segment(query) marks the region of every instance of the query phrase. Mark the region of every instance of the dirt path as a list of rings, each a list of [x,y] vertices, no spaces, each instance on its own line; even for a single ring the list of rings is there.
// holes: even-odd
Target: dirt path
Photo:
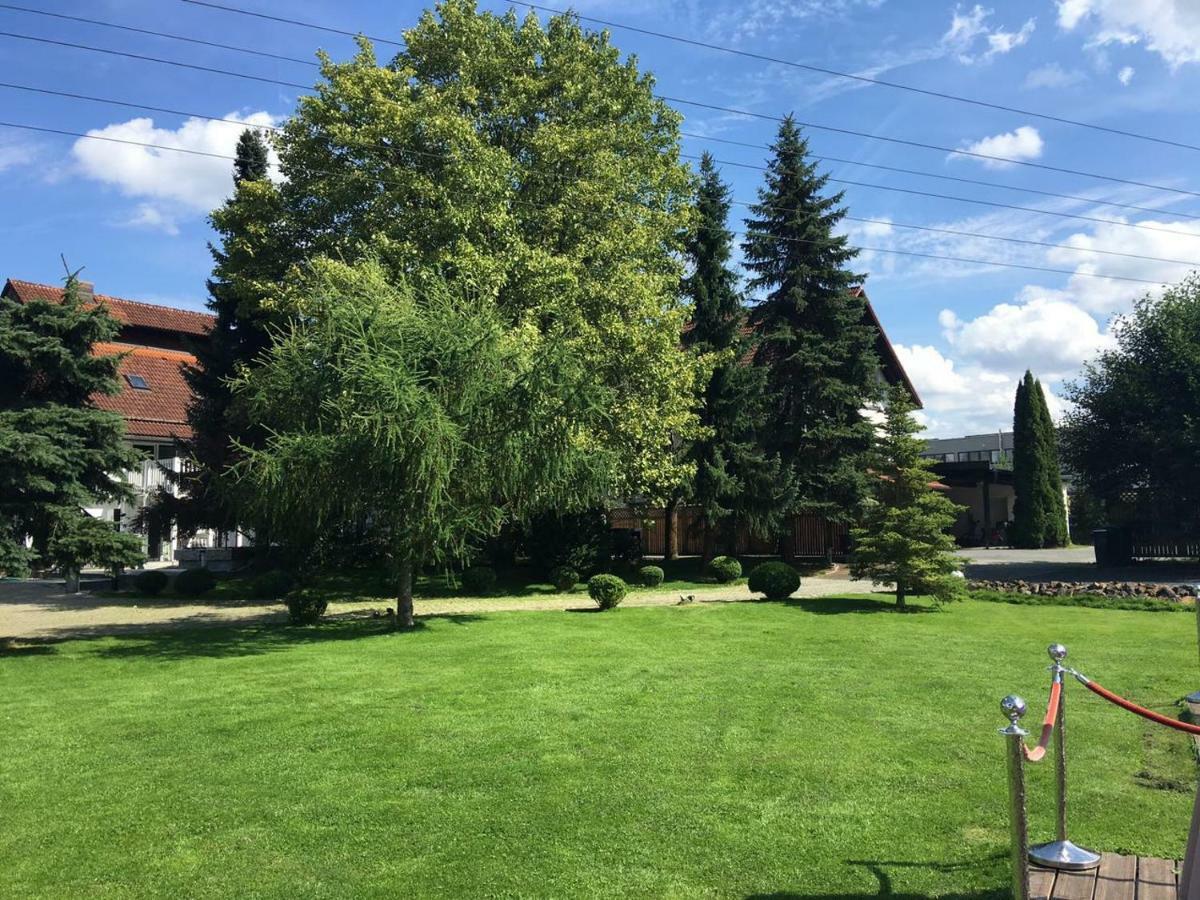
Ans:
[[[286,613],[280,604],[247,605],[181,604],[174,600],[131,602],[85,593],[63,594],[61,584],[31,581],[0,581],[0,639],[53,639],[94,636],[168,627],[190,627],[287,621]],[[416,600],[416,612],[418,616],[529,610],[552,611],[595,608],[584,592],[538,598],[455,598]],[[815,597],[871,591],[871,584],[834,575],[804,578],[796,597]],[[733,602],[749,600],[752,596],[743,584],[726,588],[700,587],[691,592],[698,602]],[[680,601],[680,590],[656,592],[636,592],[627,597],[622,605],[631,607],[674,605]],[[331,603],[329,614],[368,614],[373,610],[384,611],[383,600],[358,603]]]

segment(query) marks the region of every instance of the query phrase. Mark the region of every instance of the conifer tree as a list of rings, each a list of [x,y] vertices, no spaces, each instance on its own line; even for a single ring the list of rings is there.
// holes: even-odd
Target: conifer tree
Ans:
[[[790,116],[781,124],[753,217],[747,221],[748,236],[743,245],[749,290],[763,292],[750,318],[761,339],[754,353],[755,364],[767,368],[766,392],[771,408],[771,424],[764,443],[768,452],[779,455],[796,480],[796,507],[843,520],[854,518],[869,487],[863,460],[871,445],[873,430],[861,411],[878,397],[874,332],[864,324],[865,298],[854,289],[864,277],[847,268],[856,254],[834,230],[845,214],[841,193],[824,196],[827,179],[808,158],[808,145]]]
[[[67,277],[62,303],[34,300],[24,303],[0,297],[0,573],[23,573],[32,564],[60,567],[71,582],[82,566],[93,564],[113,569],[137,564],[143,559],[139,539],[87,514],[86,509],[100,502],[126,500],[132,495],[119,474],[137,465],[137,455],[123,443],[124,425],[119,415],[96,408],[92,398],[98,394],[116,394],[119,388],[116,376],[120,356],[94,353],[95,345],[115,339],[118,325],[101,305],[84,303],[75,274]]]
[[[730,189],[723,183],[709,153],[701,158],[697,207],[698,221],[685,247],[692,270],[684,285],[693,305],[693,326],[685,335],[685,344],[697,352],[715,354],[718,360],[703,393],[700,419],[706,435],[692,444],[687,455],[697,468],[691,498],[701,510],[701,524],[705,530],[704,557],[711,558],[719,531],[728,538],[737,524],[745,524],[752,532],[765,537],[777,533],[790,496],[790,481],[778,458],[766,455],[760,441],[767,409],[763,401],[766,369],[745,365],[745,358],[753,349],[753,338],[744,333],[745,312],[734,272],[730,266],[732,235],[727,226],[730,203]]]
[[[1038,442],[1038,457],[1041,470],[1041,488],[1044,497],[1045,523],[1043,534],[1043,547],[1064,547],[1069,541],[1069,534],[1058,450],[1057,432],[1051,416],[1040,380],[1035,380],[1033,398],[1035,407]]]
[[[1017,389],[1014,406],[1014,426],[1013,475],[1015,499],[1013,522],[1010,527],[1010,542],[1014,547],[1033,548],[1061,546],[1067,544],[1068,534],[1055,430],[1040,382],[1027,370]]]
[[[960,508],[931,487],[933,461],[921,457],[926,443],[918,436],[922,428],[911,415],[914,406],[902,387],[891,388],[885,404],[885,423],[877,439],[871,467],[875,496],[868,504],[860,527],[853,530],[854,546],[851,561],[852,576],[868,578],[878,584],[894,583],[897,607],[904,608],[908,595],[927,594],[940,601],[957,598],[963,591],[963,580],[954,574],[961,564],[953,552],[955,544],[949,532]]]
[[[222,534],[240,526],[236,500],[225,491],[220,476],[236,462],[235,443],[255,440],[253,424],[239,421],[231,409],[230,381],[244,367],[252,364],[269,345],[268,328],[272,318],[261,302],[269,287],[281,279],[286,265],[274,248],[278,235],[271,217],[275,194],[268,181],[268,149],[259,132],[247,128],[239,139],[234,167],[234,194],[210,217],[214,228],[221,236],[221,246],[209,244],[215,267],[208,284],[210,309],[217,319],[207,341],[197,343],[194,350],[198,362],[184,372],[193,394],[188,416],[194,434],[186,443],[186,451],[196,468],[182,479],[183,493],[178,498],[162,490],[156,499],[157,514],[164,520],[174,520],[185,534],[207,526]]]

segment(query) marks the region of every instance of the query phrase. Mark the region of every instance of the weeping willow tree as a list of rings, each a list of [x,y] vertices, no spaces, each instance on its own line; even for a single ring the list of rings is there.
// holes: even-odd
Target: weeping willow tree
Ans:
[[[585,439],[606,409],[606,399],[580,361],[535,326],[503,321],[494,301],[429,273],[398,281],[371,258],[354,265],[318,260],[290,296],[300,297],[293,323],[233,389],[236,401],[269,434],[262,446],[239,448],[244,457],[229,477],[274,536],[300,546],[313,544],[321,535],[353,532],[379,548],[395,583],[398,625],[413,625],[413,573],[422,566],[460,560],[478,540],[496,534],[506,521],[552,505],[570,509],[601,498],[614,470],[607,455]]]

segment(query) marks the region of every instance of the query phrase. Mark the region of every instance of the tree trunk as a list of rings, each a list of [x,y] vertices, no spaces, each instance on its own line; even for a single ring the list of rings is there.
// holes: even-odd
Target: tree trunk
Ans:
[[[65,585],[65,592],[69,594],[76,594],[80,592],[80,571],[78,567],[74,566],[68,566],[63,568]]]
[[[898,609],[906,609],[906,591],[903,582],[898,581],[896,588],[896,605]]]
[[[679,502],[678,498],[671,498],[665,507],[664,522],[664,561],[674,561],[677,556],[676,548],[677,516]]]
[[[413,597],[413,565],[411,557],[405,557],[399,562],[397,570],[397,604],[396,627],[410,628],[415,626]]]
[[[702,562],[705,567],[715,557],[716,538],[716,529],[711,523],[706,520],[704,526],[704,530],[702,554]]]

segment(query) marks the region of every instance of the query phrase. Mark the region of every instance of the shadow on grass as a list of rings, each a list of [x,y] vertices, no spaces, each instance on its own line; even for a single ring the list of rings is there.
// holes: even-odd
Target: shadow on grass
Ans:
[[[893,594],[878,594],[870,597],[856,596],[839,597],[835,596],[811,598],[794,598],[782,601],[784,605],[795,607],[820,615],[882,613],[888,613],[902,615],[940,612],[940,607],[914,603],[910,600],[908,605],[902,609],[897,608]]]
[[[830,893],[819,894],[785,891],[747,895],[746,900],[848,900],[867,897],[888,897],[897,900],[925,900],[931,895],[912,892],[896,892],[887,868],[914,868],[926,871],[949,872],[978,867],[980,861],[965,863],[950,863],[894,861],[846,860],[848,866],[864,867],[874,875],[878,883],[878,891],[869,894],[863,892],[838,894]],[[1004,888],[966,893],[956,893],[952,896],[971,900],[997,900],[1011,896],[1010,891]],[[995,853],[986,858],[990,860],[1005,857],[1005,853]]]

